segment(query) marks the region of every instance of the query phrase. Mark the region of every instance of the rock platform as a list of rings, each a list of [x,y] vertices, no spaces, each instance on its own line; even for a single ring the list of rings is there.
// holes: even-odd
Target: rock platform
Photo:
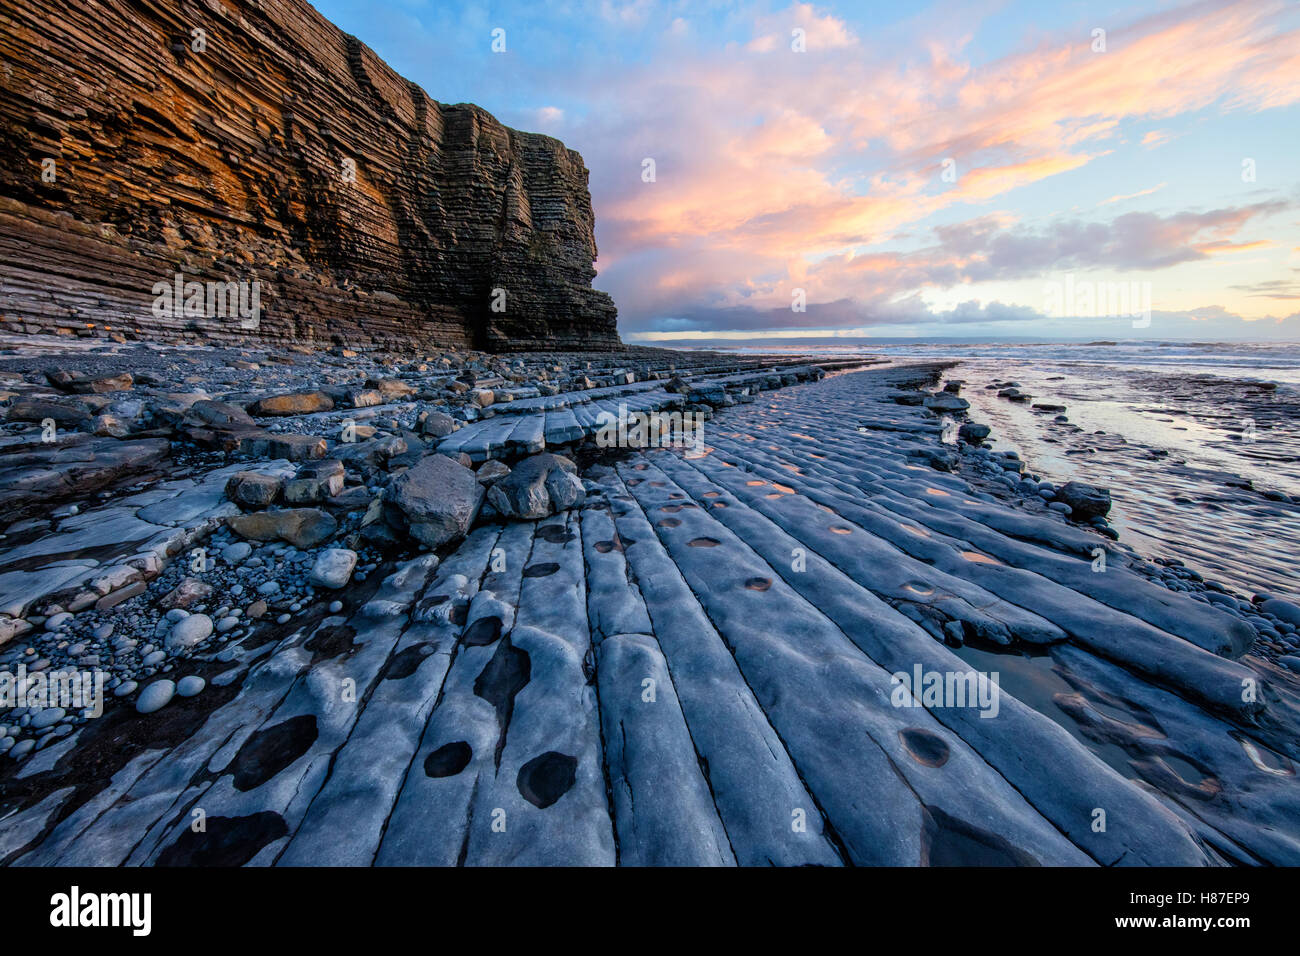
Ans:
[[[1300,863],[1300,794],[1295,777],[1300,676],[1254,651],[1259,628],[1280,627],[1295,606],[1165,587],[1158,569],[1109,535],[991,477],[1011,461],[965,441],[945,442],[957,403],[932,400],[942,367],[886,367],[832,374],[775,365],[711,376],[723,393],[705,426],[703,449],[591,449],[592,412],[624,405],[662,409],[707,393],[707,374],[670,392],[662,378],[513,400],[511,410],[436,438],[437,454],[505,464],[548,448],[581,458],[582,503],[539,520],[507,521],[489,511],[449,547],[396,554],[360,537],[361,578],[323,596],[299,587],[296,612],[236,621],[176,663],[210,686],[146,714],[121,706],[16,760],[0,757],[0,862],[10,865],[1199,865]],[[216,492],[230,477],[216,469],[165,490],[186,507],[155,527],[140,500],[120,520],[132,554],[175,551],[204,542],[233,561],[224,590],[249,560],[312,567],[314,546],[258,545],[246,553],[220,524],[241,508]],[[908,681],[932,673],[950,686],[995,687],[991,697],[931,698]],[[264,459],[258,473],[289,475],[296,463]],[[373,468],[401,472],[400,453]]]

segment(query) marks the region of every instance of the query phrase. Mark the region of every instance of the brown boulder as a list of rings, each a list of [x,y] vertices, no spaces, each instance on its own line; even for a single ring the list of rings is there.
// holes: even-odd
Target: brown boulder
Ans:
[[[270,506],[280,495],[282,486],[280,478],[255,472],[242,471],[233,475],[228,479],[225,490],[226,497],[246,510],[262,510]]]
[[[259,541],[282,540],[300,549],[310,549],[329,539],[337,529],[337,521],[326,512],[313,508],[302,508],[259,512],[231,517],[227,522],[232,531],[244,538]]]
[[[247,411],[253,415],[263,417],[300,415],[333,410],[334,401],[322,390],[288,393],[265,397],[249,405]]]

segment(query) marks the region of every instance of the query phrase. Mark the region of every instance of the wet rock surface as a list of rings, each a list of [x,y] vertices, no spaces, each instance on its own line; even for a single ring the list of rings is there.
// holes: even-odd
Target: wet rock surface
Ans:
[[[46,673],[69,667],[105,673],[104,715],[56,705],[0,710],[0,840],[6,864],[710,865],[965,864],[1167,865],[1300,862],[1297,724],[1300,605],[1292,593],[1245,595],[1144,558],[1116,537],[1093,493],[1036,480],[1031,463],[990,447],[940,385],[942,366],[884,368],[830,375],[797,363],[634,351],[617,358],[482,355],[267,359],[156,350],[124,391],[83,394],[139,403],[125,419],[167,447],[147,480],[77,493],[11,523],[0,540],[0,670]],[[595,438],[621,411],[699,411],[706,419],[700,442],[605,448]],[[327,446],[321,459],[258,458],[210,435],[225,428],[310,436]],[[380,396],[286,415],[256,415],[265,395],[310,393],[351,383]],[[18,377],[16,401],[73,401],[46,378],[41,354],[0,356]],[[117,355],[89,353],[81,363],[62,357],[63,384],[114,377]],[[191,371],[193,393],[149,384],[159,362]],[[1,441],[38,442],[41,423],[12,418]],[[203,806],[209,832],[193,835],[178,807]],[[972,696],[932,693],[925,674]]]

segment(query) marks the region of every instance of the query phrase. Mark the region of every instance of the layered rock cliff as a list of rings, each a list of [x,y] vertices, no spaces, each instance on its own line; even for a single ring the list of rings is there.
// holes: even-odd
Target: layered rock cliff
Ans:
[[[509,129],[477,106],[438,104],[301,0],[166,3],[153,0],[17,0],[0,13],[0,149],[0,330],[214,342],[258,341],[288,344],[454,345],[493,348],[618,348],[615,306],[607,294],[593,290],[594,219],[582,157],[553,138]],[[186,311],[165,292],[180,272],[183,282],[244,283],[245,312],[201,294]],[[250,316],[252,282],[257,282],[258,311]]]

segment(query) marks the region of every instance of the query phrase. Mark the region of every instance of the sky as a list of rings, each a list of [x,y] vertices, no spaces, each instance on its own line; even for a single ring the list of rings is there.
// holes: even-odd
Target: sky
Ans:
[[[599,252],[595,285],[614,296],[625,342],[891,337],[1300,341],[1300,4],[1293,0],[1127,2],[749,3],[661,0],[476,4],[407,0],[316,0],[317,9],[443,103],[474,102],[514,128],[553,135],[581,153],[589,170]]]

